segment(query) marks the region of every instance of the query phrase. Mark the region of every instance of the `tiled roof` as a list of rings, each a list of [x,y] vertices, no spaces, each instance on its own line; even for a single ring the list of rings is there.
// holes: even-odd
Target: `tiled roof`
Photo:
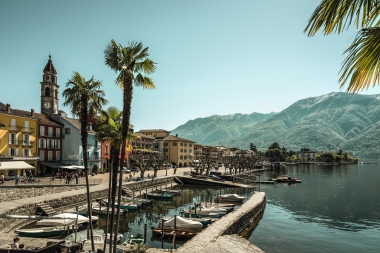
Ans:
[[[144,134],[139,132],[136,132],[135,134],[142,138],[151,139],[155,139],[155,138]]]
[[[13,116],[25,117],[27,118],[38,119],[34,116],[32,116],[31,111],[26,111],[15,109],[10,108],[10,112],[7,111],[7,106],[4,104],[0,102],[0,114],[15,115]]]
[[[148,129],[146,130],[141,130],[138,132],[155,132],[164,131],[169,133],[171,132],[163,129]]]
[[[45,67],[43,71],[43,72],[47,72],[48,71],[52,72],[56,75],[57,73],[55,68],[51,60],[51,56],[49,54],[49,58],[48,62]]]
[[[35,116],[39,119],[40,123],[40,124],[44,124],[49,125],[61,127],[64,125],[62,124],[57,122],[47,116],[43,114],[35,113]]]
[[[70,118],[63,116],[61,116],[61,117],[76,128],[80,131],[81,131],[81,125],[78,119]],[[95,134],[95,131],[91,130],[88,130],[88,133]]]
[[[178,137],[169,135],[169,136],[166,137],[162,139],[165,141],[177,141],[175,140],[179,141],[183,141],[195,143],[194,141]]]

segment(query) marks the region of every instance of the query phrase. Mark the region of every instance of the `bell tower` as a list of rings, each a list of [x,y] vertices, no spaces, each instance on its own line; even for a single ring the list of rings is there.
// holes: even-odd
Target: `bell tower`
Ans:
[[[41,87],[41,113],[47,115],[53,114],[57,114],[58,112],[58,90],[59,86],[57,84],[57,76],[56,78],[57,73],[51,59],[51,55],[49,53],[49,59],[43,71],[43,79],[41,83],[40,81]]]

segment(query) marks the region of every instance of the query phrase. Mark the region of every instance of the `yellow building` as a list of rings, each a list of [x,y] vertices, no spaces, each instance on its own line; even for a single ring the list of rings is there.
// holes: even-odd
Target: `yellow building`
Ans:
[[[0,102],[0,163],[4,163],[10,161],[14,161],[25,162],[34,167],[34,172],[32,168],[33,175],[37,175],[37,162],[39,159],[37,151],[37,134],[38,120],[34,115],[34,110],[26,111],[14,109],[13,110],[9,104],[4,104]],[[17,173],[22,176],[25,172],[25,170],[20,168],[22,163],[13,163],[16,164],[20,164],[20,166],[12,169],[0,165],[0,173],[3,173],[7,176],[12,176]]]
[[[167,136],[163,139],[164,143],[164,154],[166,157],[168,162],[172,164],[176,165],[180,167],[186,167],[191,165],[189,164],[193,161],[194,157],[194,146],[195,142],[190,140],[178,137],[178,135],[174,136]]]
[[[170,135],[170,131],[165,130],[161,129],[149,129],[147,130],[142,130],[138,131],[138,132],[154,138],[155,139],[162,139]]]

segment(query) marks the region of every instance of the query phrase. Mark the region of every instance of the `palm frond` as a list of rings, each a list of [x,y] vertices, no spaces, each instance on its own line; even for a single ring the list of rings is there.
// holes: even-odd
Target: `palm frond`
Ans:
[[[139,87],[143,87],[145,89],[155,89],[155,86],[153,80],[151,78],[144,76],[139,73],[140,74],[137,74],[134,81],[135,81],[135,85]]]
[[[325,35],[335,32],[339,34],[350,26],[353,20],[355,21],[355,26],[358,28],[362,28],[367,27],[377,19],[379,12],[380,4],[380,0],[323,0],[317,7],[310,18],[307,26],[304,31],[309,36],[314,36],[323,26],[323,31]]]
[[[366,28],[359,31],[355,39],[349,48],[343,53],[349,53],[343,64],[341,71],[343,73],[339,80],[342,88],[348,83],[347,92],[351,92],[354,93],[361,90],[368,89],[371,85],[374,86],[379,85],[380,69],[380,28]]]

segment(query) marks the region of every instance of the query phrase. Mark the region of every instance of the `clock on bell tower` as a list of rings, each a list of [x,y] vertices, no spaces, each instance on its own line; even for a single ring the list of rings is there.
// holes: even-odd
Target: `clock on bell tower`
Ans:
[[[58,89],[59,87],[57,83],[57,76],[56,78],[57,73],[51,59],[51,55],[49,55],[49,59],[43,71],[43,79],[41,83],[40,81],[41,87],[41,113],[46,114],[44,115],[57,114],[58,112]]]

